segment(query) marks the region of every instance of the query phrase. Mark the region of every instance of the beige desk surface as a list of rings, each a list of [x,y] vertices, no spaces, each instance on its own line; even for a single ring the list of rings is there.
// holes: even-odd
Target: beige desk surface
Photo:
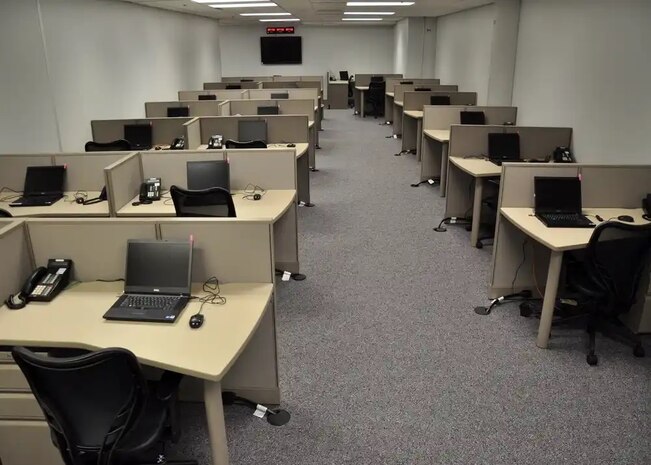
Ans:
[[[296,197],[296,190],[269,190],[265,194],[259,201],[247,200],[243,198],[246,194],[241,191],[236,191],[233,197],[237,218],[242,219],[255,219],[275,222],[290,208]],[[137,201],[139,197],[135,197],[131,201],[117,212],[117,216],[122,217],[175,217],[175,209],[168,192],[160,201],[156,201],[149,204],[134,206],[131,204]]]
[[[329,81],[329,84],[342,85],[347,85],[348,83],[348,81],[341,80],[338,80],[334,81]]]
[[[10,207],[9,204],[13,201],[0,202],[0,208],[5,210],[15,217],[109,217],[109,203],[105,201],[90,205],[81,205],[74,202],[74,191],[64,193],[65,197],[50,206],[38,207]],[[83,191],[87,196],[88,200],[100,196],[100,191]]]
[[[404,114],[412,118],[417,119],[422,119],[423,117],[423,111],[411,110],[407,110],[409,111],[404,111]]]
[[[501,208],[500,212],[520,230],[552,250],[559,251],[585,248],[593,232],[593,228],[548,228],[535,216],[533,208]],[[607,221],[621,215],[629,215],[633,217],[636,224],[649,224],[642,217],[642,209],[593,208],[584,208],[583,213],[595,224],[601,223],[593,216],[598,214]]]
[[[355,86],[355,90],[356,89],[360,91],[365,91],[369,89],[369,86]]]
[[[393,92],[386,92],[385,94],[389,97],[394,98],[395,93]]]
[[[470,158],[454,157],[452,156],[448,158],[450,162],[458,167],[463,171],[474,177],[483,177],[500,176],[501,174],[502,167],[494,164],[487,160],[475,158]]]
[[[404,102],[402,101],[398,101],[394,100],[394,104],[400,107],[403,107],[404,106]]]
[[[422,131],[425,136],[440,142],[449,142],[450,134],[450,130],[439,130],[427,129]]]
[[[295,148],[296,152],[296,158],[299,158],[308,153],[309,143],[297,143]],[[284,144],[268,144],[267,149],[284,149],[291,148]],[[208,150],[207,144],[201,144],[196,150]],[[254,150],[260,150],[259,148]]]
[[[272,283],[248,284],[220,284],[221,293],[227,300],[226,305],[204,305],[205,323],[200,329],[189,329],[189,318],[199,310],[200,302],[191,301],[175,323],[118,322],[105,320],[101,317],[111,306],[122,292],[124,284],[120,282],[110,283],[90,282],[76,285],[64,291],[50,303],[31,303],[25,308],[19,311],[8,310],[6,306],[0,307],[0,345],[16,345],[97,349],[112,347],[123,347],[132,351],[142,363],[199,378],[218,381],[223,377],[242,351],[257,328],[266,308],[272,297],[273,287]],[[193,295],[202,296],[201,285],[193,285]]]

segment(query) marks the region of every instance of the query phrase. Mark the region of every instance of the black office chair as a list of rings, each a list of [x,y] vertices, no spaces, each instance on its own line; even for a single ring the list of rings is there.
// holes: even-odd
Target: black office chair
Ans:
[[[348,80],[348,107],[350,108],[354,107],[354,84],[353,80],[354,76],[352,75],[351,75]]]
[[[226,149],[262,149],[267,148],[267,144],[263,140],[241,141],[236,141],[231,139],[227,139],[224,143]]]
[[[432,95],[434,96],[430,96],[430,105],[449,105],[451,104],[451,100],[449,96],[448,96]]]
[[[234,203],[231,194],[227,190],[220,187],[216,187],[200,190],[188,190],[180,188],[176,186],[171,186],[170,192],[174,205],[177,217],[236,217],[236,213]]]
[[[0,209],[0,217],[10,218],[13,216],[9,212],[3,209]]]
[[[128,151],[133,149],[130,142],[124,139],[119,139],[114,141],[102,143],[101,142],[89,141],[85,144],[85,152],[117,151]]]
[[[383,82],[370,82],[368,91],[365,94],[365,108],[372,107],[370,112],[365,111],[366,114],[372,114],[375,118],[384,115],[384,108],[385,96],[386,82],[382,81]]]
[[[55,358],[36,354],[23,347],[15,347],[12,352],[14,358],[28,382],[50,428],[52,441],[59,451],[66,465],[131,465],[141,463],[155,463],[162,458],[162,444],[167,440],[177,441],[179,437],[174,406],[181,375],[165,372],[158,383],[146,383],[136,357],[128,350],[117,348],[106,349],[75,357]],[[196,461],[167,462],[169,464],[197,465]]]

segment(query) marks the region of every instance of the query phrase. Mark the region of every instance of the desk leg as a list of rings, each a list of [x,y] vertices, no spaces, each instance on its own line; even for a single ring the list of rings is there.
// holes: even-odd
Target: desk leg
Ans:
[[[444,141],[441,145],[441,160],[440,183],[440,196],[445,198],[446,194],[447,185],[448,163],[448,149],[449,143]]]
[[[422,133],[422,118],[418,118],[420,119],[417,119],[417,132],[416,145],[416,149],[417,161],[421,163],[421,155]]]
[[[359,114],[360,106],[360,101],[359,94],[360,96],[360,91],[353,87],[354,108],[354,115],[358,115]]]
[[[365,107],[364,109],[365,103],[364,90],[361,90],[360,93],[360,97],[361,103],[360,101],[361,112],[361,116],[362,118],[365,117]]]
[[[204,383],[204,399],[210,443],[213,465],[229,465],[228,447],[225,426],[224,412],[222,401],[221,383],[205,380]]]
[[[481,215],[483,192],[483,178],[479,177],[475,177],[475,181],[474,196],[472,217],[471,244],[474,247],[476,247],[479,235]]]
[[[547,348],[550,334],[559,279],[560,275],[563,256],[563,251],[551,251],[551,252],[542,310],[536,344],[540,348]]]

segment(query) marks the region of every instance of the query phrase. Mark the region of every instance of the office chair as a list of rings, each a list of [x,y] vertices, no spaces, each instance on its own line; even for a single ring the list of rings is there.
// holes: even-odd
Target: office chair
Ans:
[[[13,216],[9,212],[3,209],[0,209],[0,217],[10,218]]]
[[[227,190],[220,187],[216,187],[200,190],[188,190],[180,188],[176,186],[171,186],[170,192],[174,205],[177,217],[236,217],[236,213],[234,203],[231,194]]]
[[[383,80],[382,82],[369,82],[369,88],[365,95],[366,99],[365,104],[366,106],[370,105],[372,109],[370,113],[376,118],[384,114],[384,108],[385,94],[386,84]],[[369,114],[369,111],[364,113]]]
[[[267,148],[267,144],[263,140],[241,141],[236,141],[231,139],[227,139],[224,144],[225,144],[225,148],[229,149],[262,149]]]
[[[166,371],[158,382],[146,383],[139,364],[133,353],[122,348],[110,348],[75,357],[55,358],[36,354],[23,347],[14,347],[12,355],[28,382],[50,428],[52,441],[59,451],[65,465],[120,465],[144,463],[162,463],[162,444],[167,440],[177,441],[179,437],[175,409],[176,395],[182,376]],[[169,464],[197,465],[196,461],[167,462]]]
[[[354,76],[351,75],[348,80],[348,107],[350,108],[354,107],[354,85],[353,80]]]
[[[114,141],[102,143],[93,141],[88,141],[85,145],[85,152],[117,151],[128,151],[132,149],[130,142],[124,139],[119,139]]]

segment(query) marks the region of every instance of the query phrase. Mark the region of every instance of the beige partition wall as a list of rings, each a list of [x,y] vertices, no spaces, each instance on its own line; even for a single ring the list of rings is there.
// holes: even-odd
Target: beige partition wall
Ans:
[[[394,86],[401,84],[406,84],[410,82],[415,85],[422,86],[440,86],[440,79],[430,78],[387,78],[385,80],[386,92],[394,92]]]
[[[214,95],[217,100],[230,100],[248,98],[247,95],[248,90],[232,89],[234,90],[186,90],[177,92],[179,101],[199,100],[199,96]]]
[[[250,81],[257,82],[273,81],[273,76],[232,76],[230,77],[222,77],[221,82],[228,83],[237,83]]]
[[[218,134],[222,135],[224,140],[229,139],[238,140],[238,122],[242,120],[255,121],[267,121],[267,143],[272,144],[301,143],[307,143],[309,140],[308,127],[308,117],[303,115],[261,115],[259,116],[239,116],[205,117],[197,118],[200,128],[200,140],[196,141],[189,133],[190,128],[192,128],[194,123],[186,126],[188,133],[186,137],[186,141],[188,149],[197,149],[199,145],[206,144],[211,135]]]
[[[446,96],[450,97],[450,105],[476,105],[477,97],[476,92],[458,92],[436,91],[429,92],[427,91],[408,91],[403,94],[403,101],[404,110],[421,110],[426,105],[430,105],[430,98],[433,96]]]
[[[314,103],[315,111],[319,101],[319,94],[318,89],[306,88],[301,89],[295,88],[279,88],[275,89],[253,89],[248,91],[248,98],[258,100],[275,100],[270,94],[283,93],[287,93],[289,99],[295,100],[312,99]]]
[[[402,84],[394,85],[393,89],[394,95],[394,101],[399,103],[404,101],[404,94],[407,92],[413,92],[419,88],[426,89],[430,89],[426,91],[417,91],[422,93],[431,92],[458,92],[458,85],[445,85],[425,84],[415,83],[413,84]]]
[[[402,78],[403,74],[395,74],[377,73],[372,74],[355,74],[355,86],[358,87],[368,86],[370,82],[372,76],[382,76],[386,80],[390,78]]]
[[[183,188],[187,188],[187,175],[186,166],[187,162],[192,161],[225,160],[225,153],[222,151],[170,151],[165,153],[147,152],[141,152],[139,154],[142,167],[143,179],[154,177],[161,178],[161,187],[165,192],[173,185]]]
[[[83,191],[90,192],[101,191],[106,184],[105,172],[105,168],[124,158],[130,154],[127,152],[93,152],[89,153],[60,153],[54,154],[54,165],[66,165],[66,176],[64,184],[64,191],[68,192]]]
[[[152,141],[153,145],[162,145],[171,144],[174,139],[184,136],[185,131],[183,125],[192,118],[186,117],[177,117],[175,118],[153,118],[131,119],[101,120],[95,120],[91,121],[92,136],[95,142],[108,142],[124,138],[124,125],[129,124],[145,124],[150,123],[152,126]]]
[[[0,155],[0,198],[12,191],[22,192],[24,187],[25,177],[27,167],[32,166],[48,166],[53,165],[53,156],[50,154],[19,154],[13,155]]]
[[[185,101],[150,102],[145,102],[145,109],[146,117],[150,118],[161,117],[167,117],[167,112],[168,108],[188,107],[189,117],[204,116],[221,116],[220,107],[224,100],[187,100]]]
[[[140,190],[140,186],[143,181],[142,165],[138,153],[133,153],[105,168],[105,175],[111,215],[115,216],[120,208],[125,205],[138,195]]]
[[[10,220],[4,221],[4,218],[0,225],[0,256],[2,256],[3,263],[0,282],[0,302],[3,302],[10,295],[19,292],[25,281],[30,275],[35,267],[28,241],[27,242],[23,221]]]
[[[203,84],[204,90],[222,90],[245,89],[255,89],[260,88],[260,81],[241,81],[239,82],[208,82]],[[233,87],[238,86],[240,87]]]

